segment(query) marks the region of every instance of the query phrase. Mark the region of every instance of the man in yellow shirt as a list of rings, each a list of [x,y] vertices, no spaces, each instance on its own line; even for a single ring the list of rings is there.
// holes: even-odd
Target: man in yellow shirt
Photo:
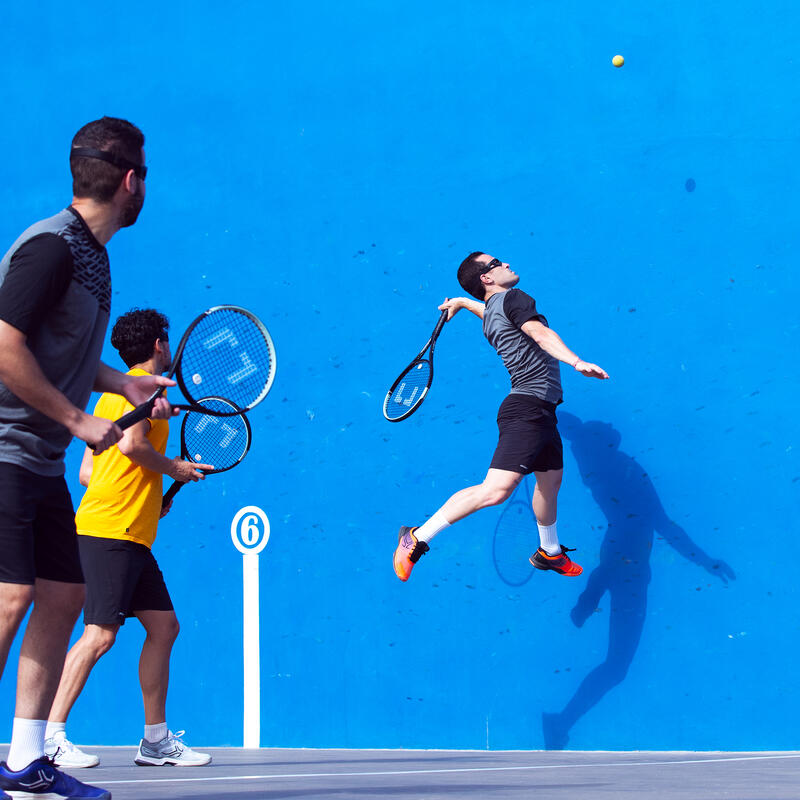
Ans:
[[[100,759],[77,749],[66,736],[66,719],[99,658],[113,646],[118,630],[127,617],[136,616],[147,632],[138,666],[145,713],[145,731],[135,761],[141,765],[204,765],[211,761],[210,755],[194,752],[167,728],[165,711],[171,650],[180,628],[163,576],[151,551],[162,512],[162,478],[164,474],[183,482],[202,480],[209,465],[164,456],[168,435],[168,420],[148,418],[127,429],[118,444],[97,456],[87,447],[80,469],[80,482],[88,487],[76,515],[81,564],[86,584],[83,635],[68,654],[47,726],[46,750],[60,767],[94,767]],[[171,360],[167,317],[152,309],[134,309],[117,319],[110,340],[133,375],[160,375],[169,369]],[[94,414],[114,421],[134,407],[118,394],[102,394]]]

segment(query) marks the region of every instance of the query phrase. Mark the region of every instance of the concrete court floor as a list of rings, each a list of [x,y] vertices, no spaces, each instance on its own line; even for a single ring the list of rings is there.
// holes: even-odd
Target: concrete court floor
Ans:
[[[608,800],[627,797],[645,800],[798,800],[800,796],[800,752],[752,753],[517,751],[346,750],[197,748],[213,754],[213,764],[200,768],[144,768],[133,765],[134,748],[85,747],[102,758],[99,768],[71,771],[79,779],[111,790],[114,800],[148,800],[158,798],[173,800],[284,798],[359,800],[370,798],[402,798],[432,800],[471,798],[493,800]]]

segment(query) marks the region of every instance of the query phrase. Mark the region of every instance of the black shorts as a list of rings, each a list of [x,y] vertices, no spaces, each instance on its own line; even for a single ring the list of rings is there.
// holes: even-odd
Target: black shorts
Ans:
[[[525,474],[563,469],[563,448],[557,425],[555,406],[528,395],[509,394],[498,409],[497,421],[499,432],[499,440],[490,467]]]
[[[36,578],[69,583],[84,583],[80,564],[72,501],[63,476],[41,476],[15,464],[0,462],[0,582],[33,585]]]
[[[170,611],[173,607],[163,576],[150,549],[138,543],[122,540],[78,535],[81,562],[86,581],[86,600],[84,610],[84,624],[107,625],[124,624],[126,618],[134,616],[136,612],[149,610]]]

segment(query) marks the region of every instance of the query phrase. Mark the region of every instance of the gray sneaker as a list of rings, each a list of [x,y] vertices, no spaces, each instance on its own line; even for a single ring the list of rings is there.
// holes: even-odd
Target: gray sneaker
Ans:
[[[151,743],[144,739],[141,740],[137,754],[134,760],[137,765],[144,766],[161,766],[165,765],[180,766],[202,766],[211,762],[211,755],[194,751],[185,744],[181,738],[185,732],[181,731],[174,734],[169,730],[167,736],[157,743]]]

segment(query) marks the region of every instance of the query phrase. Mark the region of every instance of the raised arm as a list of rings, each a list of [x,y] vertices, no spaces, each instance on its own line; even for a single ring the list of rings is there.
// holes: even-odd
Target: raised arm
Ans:
[[[448,310],[448,321],[460,310],[463,308],[468,310],[483,320],[485,304],[476,300],[464,297],[458,297],[456,298],[446,298],[444,302],[438,307],[439,311]]]
[[[609,375],[598,365],[582,360],[567,346],[556,332],[536,320],[530,320],[521,325],[521,330],[530,337],[547,353],[558,360],[568,364],[585,376],[601,379],[608,379]]]

